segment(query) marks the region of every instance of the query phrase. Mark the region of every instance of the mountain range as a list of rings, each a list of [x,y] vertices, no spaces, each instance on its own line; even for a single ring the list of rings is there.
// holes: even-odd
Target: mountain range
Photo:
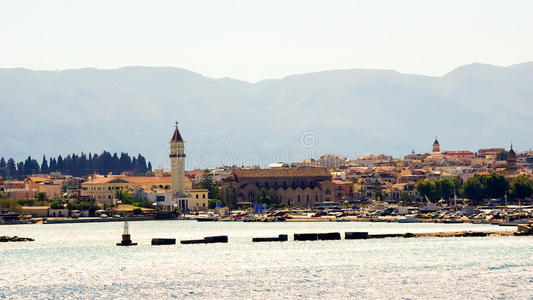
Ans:
[[[405,74],[390,70],[348,69],[302,74],[252,83],[228,78],[214,79],[184,69],[167,67],[126,67],[112,70],[82,69],[59,71],[37,71],[25,69],[0,69],[0,156],[19,159],[71,153],[111,151],[115,152],[142,153],[155,166],[169,167],[168,148],[175,121],[179,121],[179,128],[186,143],[187,169],[231,165],[265,165],[279,161],[297,161],[305,157],[318,158],[321,154],[331,153],[350,158],[373,153],[402,156],[411,152],[429,152],[436,135],[443,150],[477,150],[484,147],[509,147],[512,140],[515,150],[524,151],[531,146],[533,119],[533,61],[507,67],[479,64],[464,65],[440,77]]]

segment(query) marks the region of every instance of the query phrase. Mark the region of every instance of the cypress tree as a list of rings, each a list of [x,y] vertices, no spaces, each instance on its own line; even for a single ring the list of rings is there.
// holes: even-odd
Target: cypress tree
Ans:
[[[2,156],[0,159],[0,176],[2,176],[2,178],[6,178],[7,176],[7,165],[4,158]]]
[[[43,155],[43,159],[41,165],[41,171],[39,171],[43,174],[45,174],[49,173],[49,168],[48,163],[46,159],[45,155]]]
[[[50,158],[50,162],[49,169],[50,172],[56,172],[57,170],[57,162],[55,158]]]
[[[19,179],[20,179],[24,177],[24,162],[21,162],[17,163],[17,170],[16,175],[17,173],[16,178]]]
[[[61,155],[59,155],[57,159],[57,171],[64,173],[65,172],[63,159]]]
[[[17,177],[17,171],[15,162],[13,158],[9,158],[7,164],[7,175],[6,177],[11,179]]]

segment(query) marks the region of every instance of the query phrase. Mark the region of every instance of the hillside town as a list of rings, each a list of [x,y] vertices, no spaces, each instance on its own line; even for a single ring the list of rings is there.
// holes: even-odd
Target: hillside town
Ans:
[[[279,219],[297,219],[296,215],[311,217],[360,218],[368,219],[417,213],[418,218],[425,212],[428,219],[444,218],[451,222],[459,217],[477,215],[481,222],[500,219],[508,222],[515,218],[530,218],[533,188],[533,151],[516,153],[513,147],[480,149],[473,151],[442,149],[436,137],[428,153],[411,153],[401,158],[396,158],[382,154],[362,156],[352,160],[329,154],[296,162],[276,162],[263,169],[258,167],[225,167],[185,171],[185,143],[176,124],[170,143],[171,170],[147,168],[145,160],[140,175],[137,169],[105,173],[68,174],[50,170],[50,166],[32,163],[34,172],[17,181],[8,174],[4,157],[0,162],[0,170],[4,170],[0,179],[1,208],[0,223],[25,222],[48,222],[56,220],[105,219],[133,217],[141,218],[201,216],[206,219],[217,219],[223,215],[231,217],[231,211],[238,211],[239,216],[249,216],[265,210],[272,214],[283,211],[291,213],[279,214]],[[136,166],[130,159],[126,166]],[[480,207],[493,209],[481,211]]]

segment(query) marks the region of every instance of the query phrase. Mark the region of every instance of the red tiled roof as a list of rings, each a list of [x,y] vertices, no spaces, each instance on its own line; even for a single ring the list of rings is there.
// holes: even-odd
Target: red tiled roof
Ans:
[[[277,168],[273,169],[236,169],[232,171],[232,175],[238,178],[262,178],[285,177],[311,177],[318,176],[331,177],[331,175],[326,168]]]

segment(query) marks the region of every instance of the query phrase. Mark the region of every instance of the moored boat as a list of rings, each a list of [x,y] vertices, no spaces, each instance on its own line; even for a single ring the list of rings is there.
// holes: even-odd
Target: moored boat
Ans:
[[[405,217],[407,218],[397,219],[396,222],[399,223],[417,223],[421,221],[418,218],[414,217]]]

